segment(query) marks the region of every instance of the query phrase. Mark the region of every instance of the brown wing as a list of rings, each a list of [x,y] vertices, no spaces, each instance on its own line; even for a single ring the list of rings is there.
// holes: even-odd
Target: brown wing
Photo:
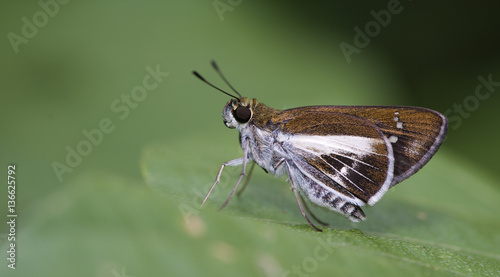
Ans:
[[[387,190],[392,182],[394,166],[394,160],[391,146],[388,140],[376,125],[362,118],[348,114],[329,111],[313,111],[303,110],[298,113],[289,113],[285,111],[273,119],[279,122],[276,129],[282,136],[283,147],[291,152],[295,164],[303,174],[321,184],[329,187],[357,204],[361,204],[360,200],[371,205],[378,201]]]
[[[279,120],[288,121],[304,113],[329,113],[346,114],[363,119],[375,125],[391,142],[395,159],[394,168],[394,177],[391,184],[391,187],[402,181],[415,173],[427,163],[436,152],[443,141],[445,137],[447,129],[447,119],[441,114],[435,111],[423,108],[415,107],[393,106],[317,106],[313,107],[305,107],[283,111]]]

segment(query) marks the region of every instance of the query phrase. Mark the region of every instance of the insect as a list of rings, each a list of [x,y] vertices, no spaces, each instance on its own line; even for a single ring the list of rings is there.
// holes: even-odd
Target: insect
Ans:
[[[212,66],[223,80],[237,96],[224,91],[206,80],[197,71],[192,72],[202,81],[232,98],[224,107],[222,114],[224,124],[239,131],[243,157],[223,163],[212,186],[204,199],[203,205],[218,182],[225,166],[242,166],[242,171],[232,192],[221,208],[225,207],[245,175],[247,165],[253,162],[248,179],[255,163],[267,172],[278,176],[287,175],[302,215],[315,230],[322,231],[311,222],[306,211],[320,224],[327,225],[312,215],[303,197],[315,204],[346,216],[350,221],[357,222],[367,219],[361,206],[367,205],[371,206],[379,201],[388,189],[408,178],[422,168],[438,150],[447,132],[447,118],[441,114],[427,108],[400,106],[312,106],[281,110],[271,108],[253,99],[242,97],[225,78],[216,63],[212,61]]]

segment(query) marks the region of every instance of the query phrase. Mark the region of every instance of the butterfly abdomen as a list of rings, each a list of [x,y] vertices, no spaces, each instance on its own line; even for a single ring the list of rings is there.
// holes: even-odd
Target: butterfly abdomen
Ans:
[[[317,205],[339,213],[347,217],[350,221],[357,222],[367,219],[360,206],[359,206],[349,201],[341,195],[323,187],[317,183],[317,182],[301,173],[300,170],[293,166],[289,166],[289,177],[294,179],[294,183],[299,185],[301,191],[309,200]]]
[[[365,214],[359,206],[349,203],[344,203],[344,205],[340,208],[340,212],[346,216],[349,220],[353,222],[357,222],[365,220],[366,218]]]

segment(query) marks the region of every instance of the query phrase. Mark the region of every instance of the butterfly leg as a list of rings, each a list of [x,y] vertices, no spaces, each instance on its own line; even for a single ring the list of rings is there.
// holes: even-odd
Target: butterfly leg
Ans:
[[[303,208],[301,202],[302,197],[301,195],[299,199],[299,194],[297,193],[297,189],[299,189],[299,186],[295,183],[292,172],[293,172],[288,162],[284,161],[288,172],[288,178],[291,183],[291,188],[293,191],[298,204],[300,210],[303,216],[309,224],[311,226],[317,231],[322,232],[322,230],[317,227],[310,221]],[[315,216],[313,214],[313,218],[317,220]],[[306,209],[310,212],[308,208]]]
[[[228,203],[234,194],[238,186],[242,180],[242,179],[245,175],[246,167],[247,163],[247,159],[249,150],[249,140],[247,139],[246,138],[245,143],[243,149],[244,155],[242,159],[242,171],[238,180],[230,195],[220,208],[219,210],[222,210]]]
[[[306,203],[306,202],[303,197],[303,196],[299,194],[301,200],[304,205],[305,210],[309,213],[314,220],[320,224],[324,226],[328,226],[329,224],[323,221],[316,217],[312,211],[311,211]]]
[[[211,187],[209,191],[203,201],[201,205],[202,207],[209,197],[216,184],[220,182],[220,178],[223,170],[225,166],[238,166],[242,164],[243,164],[244,160],[243,158],[241,158],[233,160],[223,163],[221,166],[216,177],[216,179],[214,183]]]
[[[310,221],[303,208],[297,192],[297,189],[295,185],[293,185],[293,181],[294,180],[290,179],[292,183],[292,189],[294,193],[298,204],[301,212],[304,217],[309,224],[311,226],[317,231],[322,232],[322,229],[320,229],[317,227]]]
[[[246,187],[249,182],[251,175],[255,166],[255,161],[251,166],[248,175],[247,173],[247,177],[244,184],[243,184],[241,188],[237,193],[238,198],[241,194],[242,194]]]

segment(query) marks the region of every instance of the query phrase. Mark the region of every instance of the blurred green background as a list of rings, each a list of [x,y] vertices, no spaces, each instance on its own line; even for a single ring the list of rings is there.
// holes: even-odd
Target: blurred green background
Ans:
[[[209,1],[43,1],[3,1],[0,10],[0,33],[5,36],[0,44],[2,97],[0,104],[1,180],[7,180],[7,165],[16,164],[16,193],[18,270],[8,270],[6,260],[8,225],[0,224],[0,272],[17,276],[155,276],[181,276],[216,275],[225,271],[238,274],[278,276],[314,252],[315,239],[307,227],[285,227],[239,218],[252,216],[245,207],[235,206],[226,214],[207,211],[206,225],[195,225],[192,237],[183,224],[181,203],[190,203],[195,190],[171,188],[187,185],[204,194],[221,162],[241,156],[236,131],[225,128],[221,122],[221,111],[228,98],[199,81],[190,72],[196,70],[223,89],[227,88],[209,65],[210,60],[215,59],[229,80],[242,94],[279,109],[310,105],[406,105],[427,107],[447,114],[450,119],[448,137],[436,157],[449,174],[470,174],[464,186],[472,195],[479,179],[493,204],[500,191],[498,164],[500,129],[498,123],[500,68],[498,5],[495,1],[468,2],[395,1],[331,2],[223,0]],[[419,263],[407,266],[404,261],[394,268],[381,262],[358,271],[353,260],[324,262],[312,275],[328,272],[355,275],[371,272],[397,275]],[[86,153],[63,173],[55,173],[54,164],[67,165],[67,152],[78,148]],[[256,180],[280,188],[279,194],[291,194],[286,183],[258,172]],[[363,247],[347,249],[357,260],[370,259],[370,245],[361,243]],[[500,252],[466,243],[465,247],[476,250],[498,263]],[[7,182],[0,190],[0,212],[7,215]],[[287,221],[303,224],[299,213],[291,204]],[[494,83],[477,91],[480,76]],[[230,168],[227,183],[235,182],[238,172]],[[490,234],[499,223],[485,224],[484,234]],[[356,26],[365,31],[373,35],[358,39]],[[358,47],[348,56],[339,45]],[[94,134],[95,144],[85,143],[87,131]],[[261,246],[266,249],[250,258],[246,255]],[[432,174],[433,161],[420,174]],[[453,202],[453,191],[442,189],[443,193]],[[374,222],[371,231],[387,232]],[[493,234],[483,245],[500,241]],[[271,217],[278,222],[282,216],[270,210]],[[229,193],[229,185],[221,191],[220,200]],[[452,179],[432,186],[454,185]],[[388,245],[387,255],[399,256]],[[338,223],[346,229],[358,227],[346,223]],[[395,193],[407,194],[404,184]],[[92,129],[108,129],[100,136]],[[423,273],[437,275],[429,266]],[[198,250],[205,246],[212,250],[206,253]],[[415,202],[424,206],[432,201]],[[347,243],[340,238],[339,247]],[[291,244],[294,248],[278,247]]]

